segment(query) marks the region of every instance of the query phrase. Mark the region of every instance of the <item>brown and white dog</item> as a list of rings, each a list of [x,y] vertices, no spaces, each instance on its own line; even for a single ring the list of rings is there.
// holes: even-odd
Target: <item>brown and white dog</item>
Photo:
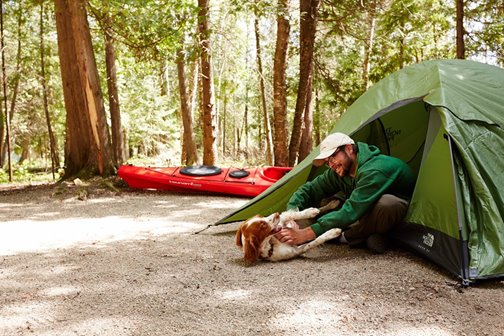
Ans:
[[[315,208],[310,208],[300,211],[287,211],[280,214],[275,213],[267,217],[262,217],[258,215],[248,220],[241,224],[236,234],[236,245],[243,250],[245,263],[251,264],[255,262],[259,259],[271,261],[278,261],[290,259],[299,256],[311,249],[339,236],[341,233],[341,229],[332,229],[319,236],[314,240],[303,245],[295,246],[280,242],[274,235],[278,226],[282,226],[288,227],[292,221],[315,218],[322,210]]]

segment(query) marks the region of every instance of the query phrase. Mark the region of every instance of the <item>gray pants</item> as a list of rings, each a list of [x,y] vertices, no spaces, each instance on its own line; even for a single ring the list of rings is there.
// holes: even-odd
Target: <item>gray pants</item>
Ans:
[[[372,209],[357,221],[352,224],[344,231],[344,235],[350,246],[351,245],[356,245],[365,241],[367,237],[375,233],[386,233],[395,227],[405,217],[408,207],[408,201],[405,200],[390,194],[383,194]]]

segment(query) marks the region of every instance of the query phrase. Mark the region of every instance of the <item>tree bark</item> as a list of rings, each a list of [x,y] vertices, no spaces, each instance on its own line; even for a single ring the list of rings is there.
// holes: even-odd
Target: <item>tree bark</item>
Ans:
[[[160,61],[160,91],[160,95],[163,96],[169,96],[171,95],[170,84],[170,80],[169,82],[170,76],[168,63],[168,59],[163,59],[165,60]]]
[[[21,154],[18,163],[20,165],[28,159],[30,154],[30,141],[28,136],[22,138],[19,145],[20,145],[21,149]]]
[[[266,147],[266,161],[268,165],[273,165],[273,143],[272,136],[270,119],[266,101],[265,85],[264,80],[262,62],[260,42],[259,24],[259,20],[256,14],[254,21],[254,29],[256,41],[256,57],[258,69],[260,88],[260,93],[261,101],[264,123],[264,131]]]
[[[296,164],[301,138],[301,132],[303,124],[303,113],[307,105],[308,88],[311,88],[310,84],[312,73],[313,53],[316,30],[318,11],[320,0],[300,0],[300,65],[299,76],[298,93],[289,148],[289,166],[293,166]],[[311,121],[311,117],[304,120]]]
[[[246,97],[245,98],[243,122],[243,127],[245,142],[244,147],[245,149],[244,154],[246,159],[248,159],[249,143],[248,144],[249,134],[249,125],[248,120],[249,116],[248,103],[248,84],[246,84],[246,88],[245,93]]]
[[[9,181],[12,181],[12,168],[10,156],[11,151],[10,140],[10,119],[8,110],[7,105],[7,79],[5,63],[4,25],[3,19],[4,17],[3,4],[3,0],[0,7],[0,29],[1,39],[0,48],[2,64],[2,77],[3,99],[4,104],[3,104],[5,115],[5,133],[6,139],[5,143],[7,148],[8,165],[9,177]],[[5,148],[1,148],[2,152],[4,152]],[[4,134],[1,134],[2,139],[3,138]]]
[[[123,163],[125,159],[124,156],[124,147],[122,133],[121,117],[117,82],[116,65],[115,66],[116,55],[114,45],[114,38],[110,29],[111,21],[108,13],[105,13],[104,22],[105,50],[105,54],[107,78],[108,96],[111,121],[112,148],[115,162],[119,165]]]
[[[227,132],[226,127],[228,111],[227,110],[228,102],[228,98],[226,94],[223,98],[223,105],[220,122],[220,134],[221,138],[220,142],[222,155],[225,156],[226,154],[227,148],[226,143],[227,145]]]
[[[312,85],[313,79],[311,76],[308,85],[304,115],[303,119],[304,123],[304,127],[302,130],[300,146],[298,159],[301,161],[307,157],[311,151],[313,146],[313,111],[311,102],[312,98]]]
[[[464,0],[456,0],[456,59],[465,59],[465,52],[464,33],[465,35],[464,26]]]
[[[85,5],[86,0],[55,0],[57,33],[58,37],[58,48],[64,93],[64,100],[67,113],[66,124],[65,157],[66,168],[63,178],[67,179],[78,175],[87,176],[98,174],[105,176],[113,174],[115,170],[113,157],[108,130],[101,89],[99,85],[98,73],[93,52]]]
[[[366,91],[369,87],[370,59],[374,42],[375,28],[376,25],[375,10],[370,8],[367,12],[367,16],[366,20],[368,27],[368,34],[365,46],[363,65],[362,79],[363,91]]]
[[[23,12],[20,6],[17,11],[17,41],[16,62],[15,69],[12,75],[11,84],[12,82],[12,93],[10,104],[9,115],[9,121],[13,120],[14,115],[16,106],[17,98],[19,91],[20,75],[21,71],[22,51],[22,46],[21,42],[23,38]],[[0,153],[1,158],[0,159],[1,167],[5,161],[5,152],[3,149]],[[3,137],[0,138],[0,142],[8,140]],[[5,141],[4,143],[0,143],[0,148],[4,148]],[[5,98],[8,100],[8,97]]]
[[[191,61],[191,67],[189,72],[190,74],[189,79],[189,83],[192,83],[191,88],[189,92],[190,110],[190,113],[193,118],[193,122],[194,121],[195,111],[197,109],[198,103],[199,76],[199,63],[196,59],[196,61]]]
[[[290,30],[290,26],[287,15],[288,0],[279,0],[278,4],[277,23],[277,36],[275,49],[273,75],[273,88],[274,110],[274,161],[275,166],[287,166],[289,162],[288,157],[287,138],[287,108],[286,85],[286,76],[287,54],[288,42]]]
[[[47,83],[45,71],[45,54],[44,31],[44,2],[40,2],[40,62],[41,60],[40,68],[41,72],[40,74],[42,90],[43,98],[43,104],[47,127],[50,147],[51,168],[53,179],[55,179],[55,172],[59,164],[59,157],[57,151],[56,139],[54,134],[52,128],[51,120],[49,111],[48,102]]]
[[[214,109],[213,84],[213,80],[211,64],[210,48],[211,46],[209,38],[208,20],[209,0],[198,0],[199,13],[198,16],[198,28],[201,53],[200,51],[201,67],[202,95],[202,110],[203,132],[203,165],[214,165],[217,159],[216,137],[217,129],[217,118]]]
[[[319,92],[318,88],[315,88],[315,109],[313,113],[313,134],[312,139],[316,145],[320,144],[321,140],[320,123],[321,125],[320,116],[320,103]]]
[[[180,112],[183,125],[182,136],[182,146],[183,150],[182,157],[182,162],[186,165],[191,165],[197,162],[197,156],[196,147],[193,130],[193,117],[190,105],[190,99],[186,83],[185,66],[184,53],[182,49],[179,49],[178,56],[176,61],[179,87],[180,105]]]

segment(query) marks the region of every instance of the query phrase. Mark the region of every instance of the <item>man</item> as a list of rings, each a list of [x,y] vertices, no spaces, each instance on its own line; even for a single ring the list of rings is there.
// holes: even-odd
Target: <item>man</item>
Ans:
[[[415,184],[416,178],[409,166],[400,159],[382,154],[377,147],[360,142],[356,143],[347,135],[340,133],[333,133],[323,140],[320,146],[320,154],[314,159],[313,164],[318,167],[325,163],[331,168],[313,180],[302,185],[292,196],[287,205],[287,209],[302,209],[312,206],[319,206],[322,199],[338,194],[343,195],[344,201],[340,208],[318,218],[317,222],[306,228],[295,226],[291,229],[284,228],[275,234],[280,241],[295,245],[302,244],[315,238],[331,228],[341,228],[343,232],[339,242],[357,245],[365,243],[370,250],[376,253],[383,253],[386,248],[386,238],[384,234],[390,230],[404,218]]]

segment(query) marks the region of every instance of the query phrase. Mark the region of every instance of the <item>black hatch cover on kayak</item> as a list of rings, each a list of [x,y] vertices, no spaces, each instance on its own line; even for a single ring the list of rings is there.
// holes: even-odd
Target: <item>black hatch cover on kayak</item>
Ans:
[[[202,165],[198,165],[194,166],[187,166],[181,169],[180,168],[180,173],[184,175],[195,176],[208,176],[217,175],[221,173],[222,169],[218,167],[214,166]]]
[[[229,173],[229,177],[230,176],[234,178],[243,178],[249,176],[249,171],[242,169],[238,169],[240,170],[235,170]]]

